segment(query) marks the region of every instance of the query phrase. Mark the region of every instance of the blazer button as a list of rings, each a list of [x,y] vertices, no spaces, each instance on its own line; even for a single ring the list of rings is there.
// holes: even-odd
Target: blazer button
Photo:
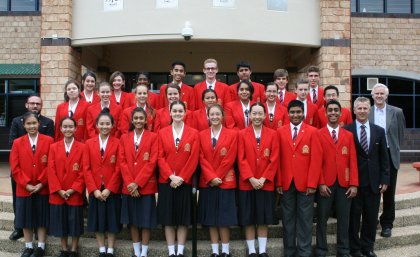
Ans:
[[[134,165],[137,165],[137,162],[134,162]]]

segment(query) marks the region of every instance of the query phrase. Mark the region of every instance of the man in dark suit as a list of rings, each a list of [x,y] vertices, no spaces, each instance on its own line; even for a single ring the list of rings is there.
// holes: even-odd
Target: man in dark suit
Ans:
[[[390,161],[390,184],[387,190],[383,195],[383,210],[379,220],[382,228],[381,235],[383,237],[390,237],[392,234],[393,223],[395,219],[395,196],[397,175],[400,164],[400,145],[404,139],[405,119],[403,112],[400,108],[387,104],[386,101],[388,97],[389,91],[386,85],[378,83],[372,88],[372,97],[374,101],[374,105],[369,115],[369,121],[385,129],[385,131],[388,150],[388,154]]]
[[[40,114],[42,107],[42,99],[36,95],[32,95],[27,98],[27,102],[25,104],[26,109],[30,112],[33,112],[39,115],[40,123],[39,133],[50,136],[54,139],[54,121]],[[9,138],[9,146],[12,147],[13,141],[18,138],[26,134],[26,132],[23,126],[23,120],[22,116],[18,116],[20,117],[15,117],[12,121],[10,129]],[[15,228],[12,233],[9,237],[10,240],[16,240],[23,237],[23,230]],[[16,188],[16,183],[11,175],[11,179],[13,198],[13,209],[15,214]]]
[[[369,122],[368,118],[371,107],[369,99],[365,97],[358,97],[354,103],[354,112],[356,116],[356,121],[344,127],[346,129],[353,133],[353,137],[355,142],[358,162],[359,183],[358,194],[353,200],[351,205],[349,234],[350,242],[350,249],[352,257],[377,257],[373,250],[376,236],[376,227],[379,209],[381,194],[385,192],[389,184],[389,161],[384,129]]]

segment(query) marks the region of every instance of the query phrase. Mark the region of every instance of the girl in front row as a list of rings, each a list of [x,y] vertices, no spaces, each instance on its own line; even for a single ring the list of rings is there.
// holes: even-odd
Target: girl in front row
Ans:
[[[200,132],[200,157],[201,173],[199,185],[200,187],[200,193],[198,215],[199,222],[204,226],[208,226],[210,234],[212,253],[211,257],[219,257],[219,235],[222,243],[222,253],[220,257],[230,257],[229,247],[230,233],[229,226],[237,225],[237,214],[235,197],[236,179],[234,168],[237,152],[238,136],[236,130],[231,130],[222,126],[224,115],[223,109],[220,105],[216,104],[208,108],[207,115],[210,124],[210,128]]]
[[[157,225],[156,214],[156,204],[155,193],[157,193],[157,184],[155,172],[158,154],[158,144],[157,135],[147,130],[147,121],[148,119],[146,111],[140,107],[136,107],[131,114],[131,119],[130,132],[122,136],[120,140],[119,155],[118,160],[121,170],[123,180],[122,197],[121,224],[130,224],[131,234],[135,257],[147,257],[148,247],[151,231]],[[140,230],[141,232],[141,249],[140,246]]]
[[[268,232],[268,225],[274,224],[274,204],[275,200],[274,187],[274,179],[279,166],[279,146],[276,132],[262,125],[266,115],[266,111],[263,105],[258,102],[250,106],[250,118],[253,124],[245,129],[239,132],[238,157],[239,177],[239,224],[245,228],[245,232],[246,242],[248,247],[249,257],[256,257],[255,242],[255,235],[257,233],[259,249],[259,257],[267,257],[266,247]]]
[[[47,172],[48,156],[50,145],[53,144],[53,138],[43,135],[38,132],[40,124],[39,119],[37,114],[28,111],[23,117],[23,125],[27,134],[15,140],[12,147],[10,155],[10,164],[13,178],[16,182],[16,227],[22,229],[24,234],[25,246],[22,257],[40,257],[44,256],[45,251],[46,231],[48,227],[49,218],[48,199],[49,192],[47,182]],[[38,236],[38,247],[33,249],[33,233],[34,229]]]
[[[119,144],[119,140],[109,135],[114,125],[114,118],[108,111],[108,109],[104,109],[96,118],[96,126],[100,134],[88,140],[87,139],[83,161],[85,182],[89,195],[88,221],[87,228],[88,232],[95,232],[100,254],[99,257],[112,257],[114,252],[115,234],[119,232],[121,228],[120,221],[121,200],[120,196],[121,176],[117,161]],[[107,232],[108,250],[105,246],[105,233]]]
[[[192,176],[197,166],[199,155],[199,143],[198,132],[194,129],[184,124],[184,117],[186,114],[186,107],[184,103],[179,101],[175,101],[170,104],[170,113],[172,121],[171,125],[164,128],[160,129],[158,136],[159,144],[159,155],[158,159],[159,173],[159,180],[158,189],[159,193],[158,206],[158,222],[164,226],[165,235],[168,247],[169,255],[171,257],[177,256],[184,257],[184,248],[187,237],[188,227],[191,223],[192,184]],[[176,238],[178,243],[177,254],[175,254],[175,242]]]
[[[48,177],[50,193],[50,222],[49,233],[54,236],[61,238],[61,251],[59,257],[77,257],[79,237],[83,234],[83,207],[84,201],[83,201],[85,186],[84,181],[82,161],[84,150],[84,144],[77,141],[74,136],[77,124],[73,118],[67,117],[59,122],[59,127],[64,137],[64,139],[51,145],[49,153],[48,173]],[[68,248],[68,236],[72,237],[72,242],[70,252]]]

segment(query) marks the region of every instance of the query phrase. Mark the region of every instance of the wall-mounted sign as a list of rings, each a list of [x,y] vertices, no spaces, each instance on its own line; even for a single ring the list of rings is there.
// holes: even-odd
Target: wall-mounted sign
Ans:
[[[235,5],[235,0],[213,0],[213,7],[218,7],[233,8]]]
[[[103,0],[104,2],[104,11],[119,11],[123,10],[123,0]]]
[[[178,8],[178,0],[156,0],[156,8]]]
[[[267,0],[267,9],[269,10],[280,11],[287,12],[288,10],[288,0]]]

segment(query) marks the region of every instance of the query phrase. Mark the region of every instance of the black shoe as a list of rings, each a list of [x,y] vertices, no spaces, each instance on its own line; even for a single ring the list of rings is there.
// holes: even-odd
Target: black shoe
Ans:
[[[392,229],[390,228],[383,228],[380,234],[382,237],[391,237],[392,233]]]
[[[33,251],[33,249],[31,248],[25,248],[21,256],[22,257],[30,257],[32,255]]]
[[[69,251],[68,253],[68,257],[78,257],[78,255],[79,257],[78,252],[73,251]]]
[[[177,257],[184,257],[184,255],[182,254],[178,254]]]
[[[252,253],[247,256],[249,257],[257,257],[257,254],[256,253]]]
[[[57,257],[69,257],[69,252],[67,251],[61,250],[60,253],[61,254]]]
[[[106,253],[106,257],[114,257],[114,254],[110,253]]]
[[[362,254],[366,257],[377,257],[377,255],[372,251],[362,251]]]
[[[35,248],[33,252],[30,256],[31,257],[43,257],[45,254],[45,250],[39,247],[38,247],[36,248]]]
[[[224,253],[223,253],[219,256],[222,257],[231,257],[230,254]]]
[[[269,257],[267,253],[261,253],[257,256],[262,257]]]
[[[176,255],[174,254],[170,255],[168,256],[170,257],[176,257]]]
[[[104,252],[100,252],[99,255],[99,257],[107,257],[107,254]]]
[[[20,229],[16,229],[10,234],[9,238],[10,240],[15,241],[23,237],[23,231]]]
[[[212,257],[219,257],[219,255],[215,253],[213,253],[209,256]]]
[[[360,252],[356,252],[349,254],[353,257],[364,257],[364,255]]]

